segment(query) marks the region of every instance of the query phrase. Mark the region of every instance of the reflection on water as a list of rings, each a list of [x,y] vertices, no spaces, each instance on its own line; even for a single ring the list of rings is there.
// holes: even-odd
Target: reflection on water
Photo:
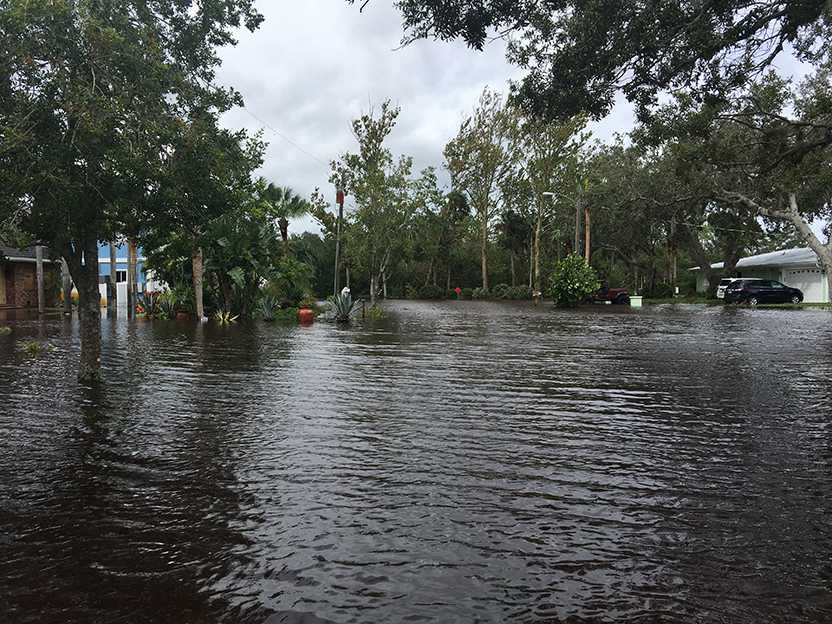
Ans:
[[[76,386],[77,324],[61,319],[11,321],[13,334],[0,339],[0,620],[11,623],[124,622],[611,622],[832,622],[832,461],[831,318],[828,313],[670,307],[635,312],[605,308],[565,312],[516,305],[397,303],[386,320],[344,329],[325,324],[300,329],[259,324],[228,327],[103,320],[105,385],[93,391]],[[27,358],[14,345],[35,337],[54,349],[37,359]]]

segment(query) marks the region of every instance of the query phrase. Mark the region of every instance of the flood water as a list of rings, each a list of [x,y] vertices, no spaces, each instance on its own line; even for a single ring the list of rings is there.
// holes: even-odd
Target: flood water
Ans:
[[[77,325],[60,319],[12,321],[13,335],[0,337],[0,623],[80,623],[569,622],[789,623],[832,622],[832,315],[828,312],[677,307],[564,311],[509,304],[400,302],[380,321],[341,328],[321,322],[308,329],[261,324],[198,327],[173,322],[103,321],[105,384],[95,391],[76,385]],[[22,340],[46,342],[48,349],[34,359],[20,350]]]

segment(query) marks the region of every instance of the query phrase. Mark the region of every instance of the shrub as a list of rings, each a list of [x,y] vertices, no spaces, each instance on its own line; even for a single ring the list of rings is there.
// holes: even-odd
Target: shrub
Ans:
[[[419,294],[418,290],[414,287],[409,284],[405,286],[405,299],[419,299]]]
[[[9,335],[13,332],[12,331],[11,327],[0,326],[0,336],[5,336]]]
[[[442,299],[444,298],[444,290],[438,286],[430,284],[426,284],[428,285],[424,285],[418,289],[418,297],[421,299],[427,299],[431,300]]]
[[[492,290],[491,294],[494,299],[502,300],[511,299],[512,289],[509,285],[504,283],[497,284]]]
[[[374,305],[367,309],[366,313],[366,317],[371,320],[380,320],[385,318],[386,314],[382,307],[378,305]]]
[[[299,308],[306,308],[318,311],[318,302],[316,298],[310,294],[306,294],[301,300],[299,304]]]
[[[575,306],[587,298],[586,297],[600,288],[600,284],[595,270],[580,256],[573,254],[563,259],[556,267],[551,281],[550,294],[556,305],[563,307]]]
[[[510,294],[509,298],[513,300],[530,300],[532,297],[532,288],[528,286],[517,286],[510,289]]]
[[[477,300],[490,299],[491,294],[488,288],[484,288],[480,287],[480,288],[474,288],[471,294],[471,298]]]
[[[264,321],[273,322],[279,309],[280,309],[279,301],[274,295],[265,294],[262,298],[260,302],[259,314]]]
[[[473,297],[473,290],[475,289],[467,288],[462,288],[461,291],[462,291],[459,297],[461,299],[472,299]]]
[[[663,283],[656,284],[652,289],[649,289],[643,294],[649,298],[661,299],[670,298],[674,297],[674,288],[671,284]]]
[[[275,322],[285,324],[298,324],[298,316],[299,308],[291,307],[287,308],[280,308],[275,312],[274,317]]]
[[[336,296],[330,298],[335,314],[335,321],[341,323],[346,323],[350,321],[353,309],[355,303],[350,294],[346,293],[347,294],[339,294]]]

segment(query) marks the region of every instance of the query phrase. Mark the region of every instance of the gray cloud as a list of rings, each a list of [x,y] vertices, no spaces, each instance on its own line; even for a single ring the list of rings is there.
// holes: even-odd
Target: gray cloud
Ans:
[[[223,66],[217,75],[220,83],[235,87],[245,98],[246,108],[228,112],[223,122],[230,127],[263,130],[269,146],[261,173],[270,180],[289,185],[306,197],[318,186],[332,197],[335,191],[328,186],[329,162],[354,147],[350,121],[388,98],[402,107],[399,123],[388,144],[395,153],[413,155],[416,171],[431,165],[440,170],[440,181],[448,182],[442,171],[442,152],[485,86],[505,92],[508,82],[521,76],[523,72],[505,62],[505,45],[500,40],[488,45],[483,52],[471,51],[462,44],[421,41],[400,49],[401,19],[389,0],[372,1],[362,13],[344,0],[261,0],[258,5],[266,20],[256,33],[240,32],[238,46],[223,51]],[[597,139],[605,140],[631,129],[634,121],[633,109],[619,93],[613,112],[605,119],[590,126]],[[801,76],[807,70],[786,53],[777,63],[780,73]],[[295,224],[293,229],[319,230],[310,219]]]
[[[351,120],[388,98],[403,108],[399,123],[389,142],[395,154],[412,154],[416,171],[431,165],[441,170],[443,146],[454,136],[464,116],[471,111],[484,86],[505,92],[508,81],[521,75],[521,71],[505,62],[505,45],[498,40],[479,53],[459,43],[418,42],[400,49],[402,35],[400,17],[389,1],[371,2],[363,12],[341,0],[305,0],[301,2],[268,1],[259,3],[266,20],[256,33],[240,32],[238,46],[223,51],[223,66],[218,75],[220,83],[233,86],[243,94],[247,108],[228,112],[223,122],[230,127],[243,127],[253,132],[263,129],[269,145],[262,174],[270,180],[289,185],[307,196],[318,186],[332,194],[328,184],[329,161],[355,146],[349,125]],[[601,127],[603,135],[630,128],[631,116],[626,108],[617,112]],[[301,228],[318,229],[308,220],[296,225]],[[304,152],[273,131],[272,127],[302,148]]]

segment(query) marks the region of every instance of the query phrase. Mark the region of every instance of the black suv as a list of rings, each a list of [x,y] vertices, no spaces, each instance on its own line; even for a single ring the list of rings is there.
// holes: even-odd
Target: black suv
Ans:
[[[765,303],[792,303],[797,304],[803,302],[803,293],[799,289],[791,288],[775,280],[745,279],[740,279],[726,286],[725,295],[725,301],[729,303],[735,302],[753,305]]]

